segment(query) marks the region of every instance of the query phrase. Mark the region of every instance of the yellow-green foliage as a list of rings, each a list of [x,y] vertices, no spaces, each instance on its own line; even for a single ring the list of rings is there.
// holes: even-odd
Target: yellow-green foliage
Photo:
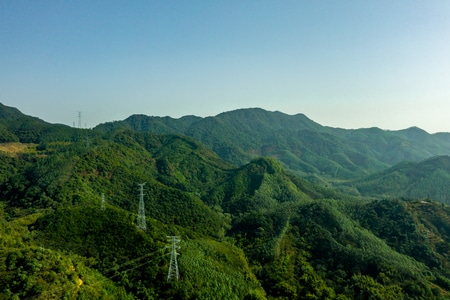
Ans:
[[[376,281],[371,277],[364,275],[356,274],[351,277],[353,282],[356,296],[355,299],[359,299],[363,300],[368,299],[376,299],[380,300],[391,299],[403,299],[404,295],[400,286],[395,284],[393,285],[384,285]]]
[[[249,294],[258,294],[262,295],[265,293],[259,287],[256,279],[248,266],[244,255],[242,251],[234,246],[225,242],[220,243],[212,240],[201,239],[196,241],[187,240],[182,243],[181,255],[179,259],[181,277],[180,284],[180,288],[191,299],[242,299]]]
[[[37,299],[61,299],[66,297],[68,299],[118,299],[120,294],[124,299],[129,299],[126,293],[123,289],[115,287],[113,283],[101,275],[96,271],[85,266],[85,260],[81,257],[62,254],[53,250],[40,247],[27,246],[20,249],[10,249],[3,254],[6,258],[3,265],[0,268],[0,299],[4,299],[18,297],[33,297]]]
[[[119,288],[97,271],[85,265],[94,263],[83,257],[68,253],[63,253],[35,244],[35,232],[28,230],[28,226],[34,223],[41,214],[30,215],[7,222],[3,209],[0,209],[0,299],[20,299],[24,298],[43,299],[132,299],[123,288]]]
[[[150,121],[142,116],[130,118],[130,123],[115,131],[78,130],[63,126],[55,126],[24,117],[0,120],[0,141],[36,143],[30,150],[18,149],[15,156],[0,152],[0,299],[36,298],[41,299],[236,299],[441,299],[447,297],[450,290],[450,208],[427,199],[420,203],[397,200],[369,201],[348,194],[359,195],[358,182],[339,191],[317,184],[359,176],[388,165],[385,147],[363,146],[373,132],[385,146],[390,138],[378,130],[344,131],[321,127],[300,116],[286,124],[281,116],[254,110],[205,120],[210,126],[194,130],[201,118],[191,117],[175,125],[170,118]],[[414,171],[415,164],[400,165],[381,181],[381,186],[402,189],[402,183],[414,177],[414,184],[408,191],[416,195],[445,197],[448,178],[445,171],[433,172],[449,163],[447,156],[430,160]],[[167,281],[168,262],[166,235],[182,235],[179,263],[181,276],[179,281]],[[204,138],[218,154],[243,165],[232,166],[199,142],[184,136],[133,132],[130,128],[148,131],[155,124],[160,132],[186,130],[197,138]],[[139,231],[136,226],[138,199],[137,183],[145,182],[147,231]],[[312,183],[284,171],[282,164],[272,158],[277,157],[299,174],[308,175]],[[259,125],[256,134],[254,124],[238,117],[247,116]],[[278,120],[275,131],[266,123],[270,120]],[[106,210],[100,208],[101,194],[106,198]],[[301,121],[302,129],[296,129],[297,121]],[[271,157],[254,158],[262,154]]]

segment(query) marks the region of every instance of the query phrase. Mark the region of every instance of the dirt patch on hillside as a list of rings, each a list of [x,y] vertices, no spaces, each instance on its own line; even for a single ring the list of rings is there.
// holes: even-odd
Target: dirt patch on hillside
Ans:
[[[20,153],[29,152],[35,149],[36,148],[36,144],[30,144],[24,143],[13,142],[9,143],[0,143],[0,150],[1,152],[5,152],[11,154],[16,154]]]

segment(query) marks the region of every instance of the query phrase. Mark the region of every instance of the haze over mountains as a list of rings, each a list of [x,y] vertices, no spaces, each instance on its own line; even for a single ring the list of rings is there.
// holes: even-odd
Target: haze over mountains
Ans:
[[[275,158],[284,164],[286,168],[301,176],[315,177],[320,180],[349,179],[362,176],[385,169],[403,161],[419,161],[433,156],[450,154],[450,133],[430,134],[416,127],[398,131],[388,131],[375,128],[348,130],[323,126],[301,114],[287,115],[280,112],[270,112],[257,108],[232,111],[220,114],[214,117],[203,118],[191,116],[175,119],[168,117],[153,117],[141,115],[134,115],[124,120],[99,125],[94,129],[106,132],[119,128],[128,129],[140,132],[149,132],[161,134],[182,134],[196,139],[212,149],[223,159],[233,164],[241,164],[259,156],[269,156]]]
[[[323,126],[311,120],[303,114],[289,115],[279,112],[271,112],[256,108],[250,108],[221,113],[213,117],[186,116],[179,118],[133,115],[124,120],[100,124],[94,128],[93,132],[109,133],[119,129],[158,134],[179,134],[191,137],[213,150],[222,159],[234,165],[241,165],[261,156],[273,157],[282,163],[286,169],[303,178],[322,184],[331,184],[355,194],[373,195],[378,193],[381,179],[373,180],[379,176],[384,177],[387,169],[403,162],[419,162],[435,156],[448,156],[450,152],[450,133],[440,133],[430,134],[416,127],[395,131],[382,130],[378,128],[345,129]],[[0,104],[0,128],[2,142],[15,141],[32,142],[54,136],[74,129],[67,126],[47,123],[37,118],[23,115],[19,110]],[[445,164],[434,164],[437,169],[443,168],[442,172],[433,171],[427,178],[432,178],[436,182],[446,182],[449,167]],[[404,185],[406,179],[391,175],[390,182],[402,181],[391,186],[403,186],[398,192],[391,191],[391,195],[411,196]],[[433,195],[441,201],[449,201],[449,189],[436,191],[432,193],[426,189],[420,195],[424,196]],[[430,168],[422,168],[420,163],[416,169],[426,173]],[[356,189],[353,182],[366,182],[356,184]],[[371,189],[378,192],[367,193]],[[408,184],[418,187],[413,182]],[[383,190],[390,188],[384,185]]]
[[[413,187],[419,189],[415,179],[410,178],[412,171],[406,175],[389,177],[391,184],[387,186],[381,186],[384,180],[378,177],[385,177],[390,168],[405,161],[418,163],[434,156],[446,156],[450,155],[450,133],[440,133],[430,134],[419,128],[415,127],[397,131],[382,130],[378,128],[346,129],[327,127],[313,121],[303,114],[289,115],[279,112],[272,112],[257,108],[250,108],[227,112],[211,117],[186,116],[179,118],[133,115],[124,120],[100,124],[92,131],[106,133],[118,130],[128,130],[158,134],[180,134],[193,138],[213,150],[222,159],[234,165],[241,165],[249,162],[253,159],[262,156],[272,157],[281,162],[286,169],[301,177],[317,183],[333,185],[350,193],[375,196],[383,189],[382,195],[387,195],[387,190],[400,187],[396,192],[390,190],[389,195],[409,197],[415,193],[405,192]],[[32,130],[37,137],[54,136],[54,131],[59,132],[70,130],[67,126],[50,124],[33,117],[24,116],[18,109],[2,106],[0,117],[8,121],[8,126],[0,124],[0,131],[4,130],[7,141],[33,141],[33,137],[27,136]],[[421,179],[425,177],[434,182],[446,182],[450,171],[446,163],[433,165],[442,172],[422,166],[424,162],[415,168],[423,173]],[[433,190],[426,188],[418,194],[424,197],[433,195],[435,199],[442,201],[450,201],[450,190],[446,189]],[[16,135],[7,129],[17,130]],[[368,189],[377,191],[368,193]],[[449,157],[442,157],[446,161]]]
[[[0,299],[24,298],[113,299],[443,299],[450,297],[450,202],[450,133],[429,134],[417,128],[389,132],[376,128],[349,130],[325,127],[300,114],[294,116],[258,109],[241,109],[206,118],[187,116],[179,119],[134,115],[125,120],[102,124],[93,129],[80,129],[45,122],[0,103]],[[179,263],[180,281],[168,281],[167,236],[182,236]],[[145,184],[146,232],[137,228],[138,195],[137,182]],[[102,193],[107,202],[105,209],[101,209]]]

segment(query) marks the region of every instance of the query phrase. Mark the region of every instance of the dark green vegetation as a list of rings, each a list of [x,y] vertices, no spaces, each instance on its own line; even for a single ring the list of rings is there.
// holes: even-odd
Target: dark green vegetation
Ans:
[[[352,182],[353,185],[361,195],[391,197],[418,198],[431,198],[445,203],[450,204],[450,156],[438,156],[419,162],[404,162],[386,170]]]
[[[417,129],[388,133],[375,129],[347,131],[323,127],[300,115],[291,117],[291,138],[287,139],[285,115],[257,110],[241,111],[212,118],[185,117],[180,119],[133,117],[122,123],[105,124],[94,130],[84,130],[51,124],[23,115],[17,110],[0,105],[0,291],[0,299],[446,299],[450,296],[450,208],[446,203],[449,198],[449,156],[429,158],[420,162],[402,163],[369,176],[353,179],[358,174],[366,174],[390,165],[406,155],[419,159],[444,152],[447,135],[429,135]],[[166,281],[169,264],[168,235],[182,236],[179,263],[180,281]],[[390,139],[417,143],[401,153],[393,145],[390,158],[381,158],[382,147],[373,155],[375,142],[364,142],[373,131],[388,146]],[[137,230],[138,183],[146,182],[145,193],[147,231]],[[296,146],[302,155],[293,155],[291,160],[308,169],[287,170],[280,151],[291,152]],[[319,170],[334,169],[336,163],[341,172],[346,164],[347,176],[339,177]],[[325,177],[340,187],[336,189],[318,184]],[[270,139],[272,129],[277,127],[284,140]],[[233,131],[214,125],[235,123]],[[265,136],[264,148],[251,148]],[[101,209],[101,194],[106,198],[106,209]],[[301,123],[301,133],[293,134],[297,125]],[[196,140],[201,140],[219,153],[214,152]],[[296,175],[319,179],[312,182]],[[200,126],[204,122],[208,122],[210,130]],[[279,153],[262,151],[271,147]],[[272,157],[256,157],[268,153]],[[219,158],[228,155],[228,162]]]
[[[376,171],[380,171],[404,161],[420,161],[436,155],[448,155],[450,151],[450,133],[429,134],[416,127],[398,131],[386,131],[376,128],[349,130],[325,127],[312,121],[302,114],[288,115],[278,112],[270,112],[256,108],[254,109],[244,109],[223,113],[213,117],[204,118],[189,116],[178,119],[167,117],[152,117],[141,115],[134,115],[123,121],[101,124],[95,129],[106,132],[119,128],[143,132],[149,132],[161,134],[181,134],[194,138],[209,147],[226,161],[239,165],[246,163],[258,156],[268,156],[276,158],[289,170],[300,176],[316,180],[334,181],[338,179],[350,179],[371,174]]]

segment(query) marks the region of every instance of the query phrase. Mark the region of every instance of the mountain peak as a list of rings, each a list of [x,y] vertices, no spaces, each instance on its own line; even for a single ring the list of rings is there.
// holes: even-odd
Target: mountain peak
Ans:
[[[0,119],[15,120],[20,118],[21,117],[25,116],[24,114],[20,112],[17,108],[7,106],[0,103]]]
[[[416,126],[411,126],[413,127],[410,127],[404,130],[404,131],[417,133],[422,134],[428,134],[428,132]]]

